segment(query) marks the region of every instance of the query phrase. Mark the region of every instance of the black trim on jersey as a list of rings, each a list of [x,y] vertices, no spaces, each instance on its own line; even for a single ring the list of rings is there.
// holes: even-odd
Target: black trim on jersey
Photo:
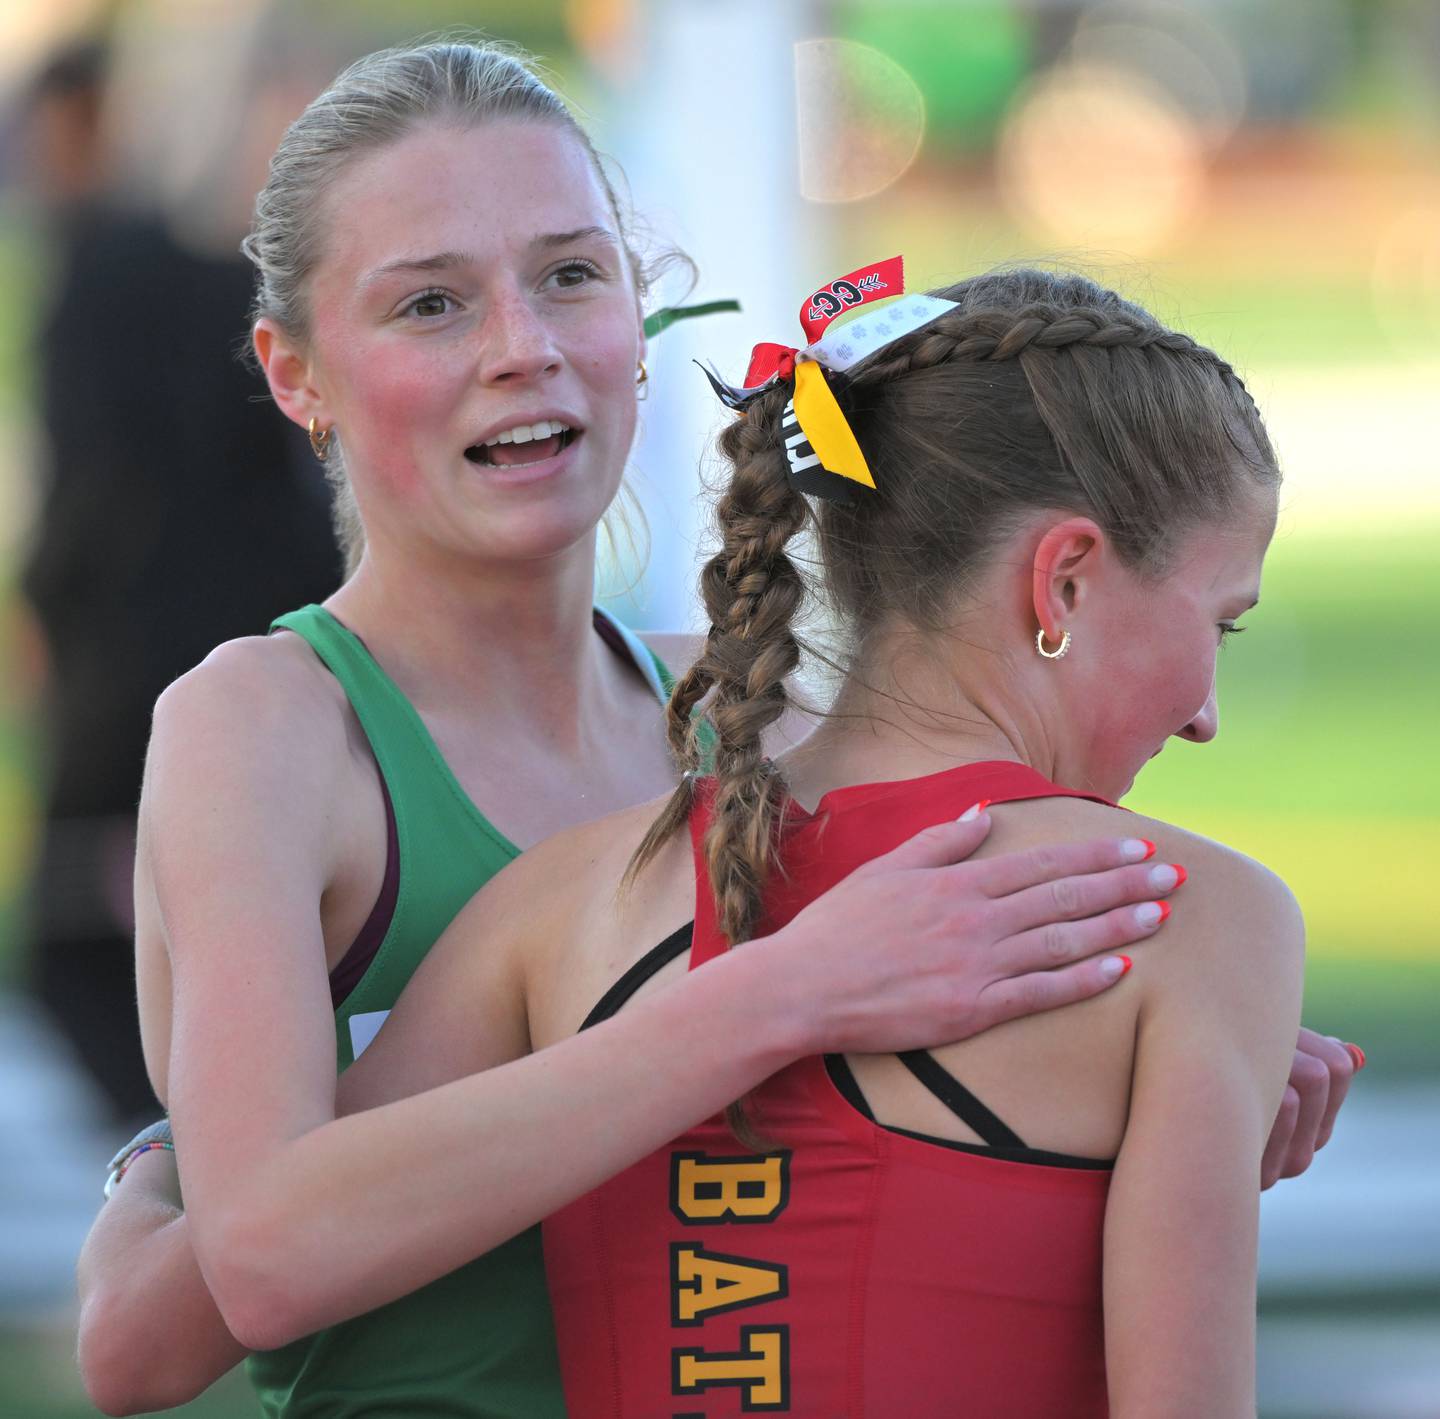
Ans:
[[[892,1125],[880,1125],[886,1131],[954,1150],[1016,1163],[1096,1171],[1110,1171],[1116,1161],[1063,1154],[1027,1147],[1014,1148],[994,1147],[938,1137]]]
[[[583,1030],[610,1018],[652,977],[683,952],[690,948],[693,936],[693,921],[681,927],[649,951],[623,974],[606,992],[585,1019],[579,1029]]]
[[[975,1131],[987,1145],[1012,1149],[1026,1149],[1024,1141],[946,1070],[926,1050],[913,1050],[898,1054],[898,1059],[919,1082],[954,1114]]]
[[[922,1142],[984,1157],[992,1157],[1016,1163],[1099,1171],[1110,1170],[1115,1160],[1101,1160],[1030,1148],[1026,1146],[990,1146],[948,1139],[897,1126],[878,1123],[844,1055],[825,1055],[825,1063],[832,1082],[845,1101],[865,1118],[887,1131]]]

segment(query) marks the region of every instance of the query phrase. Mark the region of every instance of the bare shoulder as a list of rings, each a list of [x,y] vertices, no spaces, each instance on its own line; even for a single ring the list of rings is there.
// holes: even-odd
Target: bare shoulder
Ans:
[[[224,643],[164,691],[156,705],[141,800],[141,833],[146,868],[161,886],[167,864],[183,864],[182,879],[193,882],[195,861],[205,837],[228,835],[232,860],[240,843],[247,849],[237,857],[288,857],[319,893],[327,883],[344,841],[356,777],[356,728],[342,689],[299,637],[247,638]]]
[[[345,693],[302,640],[289,636],[242,638],[222,644],[163,691],[155,707],[146,784],[154,792],[173,770],[185,775],[201,771],[207,779],[272,781],[278,788],[289,780],[296,790],[331,788],[351,766],[354,733]]]
[[[658,799],[564,831],[529,850],[494,879],[468,909],[478,914],[473,931],[484,932],[486,921],[527,920],[526,940],[513,942],[530,1015],[532,1038],[538,1045],[571,1033],[596,999],[648,949],[692,917],[695,891],[687,831],[676,831],[639,875],[628,876],[631,860],[666,803]]]
[[[1283,913],[1296,910],[1293,897],[1283,880],[1255,859],[1227,845],[1164,820],[1106,804],[1078,798],[1050,798],[997,804],[991,811],[996,826],[985,846],[985,855],[1042,845],[1047,842],[1074,841],[1099,836],[1139,837],[1156,844],[1155,862],[1184,865],[1188,876],[1182,901],[1205,895],[1217,912],[1231,914],[1260,906]]]
[[[1155,863],[1174,863],[1185,869],[1186,881],[1168,899],[1173,913],[1164,930],[1136,951],[1146,998],[1173,995],[1183,1001],[1200,989],[1212,1000],[1288,998],[1297,987],[1303,963],[1304,927],[1298,902],[1283,880],[1257,860],[1221,842],[1160,819],[1080,799],[1053,799],[996,806],[997,831],[987,849],[1040,844],[1046,838],[1071,840],[1105,834],[1144,838],[1156,844]]]
[[[270,732],[282,724],[307,737],[317,728],[336,725],[341,718],[334,713],[346,703],[342,689],[301,639],[290,634],[270,637],[246,637],[222,643],[199,664],[172,683],[160,696],[155,711],[155,733],[195,732],[214,722],[245,733]]]

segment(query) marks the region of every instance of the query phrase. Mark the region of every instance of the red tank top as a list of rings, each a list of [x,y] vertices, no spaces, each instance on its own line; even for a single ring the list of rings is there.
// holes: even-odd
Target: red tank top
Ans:
[[[545,1225],[545,1252],[568,1410],[579,1419],[681,1419],[769,1412],[823,1419],[1097,1419],[1107,1413],[1101,1298],[1101,1245],[1109,1165],[1030,1151],[948,1145],[877,1125],[840,1091],[824,1060],[814,1056],[782,1070],[752,1094],[752,1118],[768,1148],[757,1154],[739,1143],[720,1117],[710,1119],[556,1214]],[[793,806],[783,848],[784,873],[774,875],[758,935],[774,930],[852,870],[927,826],[955,817],[975,802],[1078,795],[1019,765],[984,762],[905,782],[856,786],[826,794],[813,815]],[[724,951],[699,850],[692,970]],[[652,967],[643,961],[596,1007],[609,1013]],[[708,823],[709,786],[702,783],[691,825],[698,846]],[[676,1044],[676,1068],[684,1068],[683,1041]]]

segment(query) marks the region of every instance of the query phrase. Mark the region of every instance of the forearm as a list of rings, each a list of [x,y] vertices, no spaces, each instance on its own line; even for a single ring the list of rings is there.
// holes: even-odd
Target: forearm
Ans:
[[[190,1241],[188,1224],[167,1184],[166,1169],[173,1177],[173,1165],[166,1154],[137,1158],[114,1196],[101,1211],[82,1249],[77,1270],[80,1305],[77,1354],[83,1381],[93,1403],[107,1414],[145,1413],[178,1405],[195,1397],[238,1362],[246,1353],[226,1328],[203,1280]]]
[[[255,1348],[268,1348],[394,1300],[512,1237],[732,1101],[806,1050],[810,1042],[768,965],[778,963],[767,943],[755,943],[631,1004],[614,1019],[529,1057],[395,1103],[321,1125],[274,1150],[210,1214],[210,1230],[196,1236],[202,1263],[232,1329]],[[206,1203],[192,1196],[196,1216]]]

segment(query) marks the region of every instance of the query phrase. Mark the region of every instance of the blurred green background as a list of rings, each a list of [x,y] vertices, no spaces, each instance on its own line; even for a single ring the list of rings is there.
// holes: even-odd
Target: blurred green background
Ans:
[[[1440,398],[1440,24],[1424,0],[1218,0],[1212,4],[879,3],[793,4],[780,33],[799,42],[793,110],[800,208],[820,254],[787,253],[798,283],[903,250],[913,288],[1018,256],[1076,263],[1216,347],[1241,370],[1270,422],[1287,480],[1261,604],[1221,658],[1222,734],[1212,746],[1174,745],[1140,779],[1133,805],[1223,839],[1273,867],[1296,891],[1310,926],[1305,1022],[1365,1046],[1370,1062],[1346,1112],[1361,1115],[1368,1095],[1439,1100],[1440,958],[1430,898],[1440,846],[1433,724],[1440,698],[1432,609],[1440,596]],[[43,648],[8,586],[43,463],[30,415],[29,345],[45,294],[46,251],[22,197],[0,202],[0,735],[0,984],[20,985],[25,937],[22,892],[33,851],[42,746]],[[539,50],[601,120],[601,145],[628,157],[607,135],[646,87],[645,60],[688,5],[628,0],[428,3],[407,8],[401,27],[388,3],[296,3],[264,7],[343,54],[449,22],[474,23]],[[70,1322],[62,1303],[0,1324],[0,1413],[52,1419],[90,1414],[73,1374]],[[1358,1337],[1394,1317],[1432,1328],[1440,1315],[1440,1256],[1421,1279],[1262,1287],[1262,1316],[1282,1325],[1309,1314]],[[142,0],[98,6],[76,1],[0,23],[30,58],[89,23],[169,23],[180,7]],[[1432,1407],[1314,1407],[1273,1381],[1266,1414],[1364,1419],[1438,1412]],[[255,1411],[235,1376],[184,1412],[216,1419]],[[1315,1171],[1342,1175],[1346,1120]],[[649,622],[682,624],[686,608],[650,606]],[[258,6],[210,6],[217,27]],[[1386,1156],[1351,1165],[1384,1183]],[[737,25],[761,14],[743,3],[732,8]],[[724,136],[686,133],[691,149]]]

